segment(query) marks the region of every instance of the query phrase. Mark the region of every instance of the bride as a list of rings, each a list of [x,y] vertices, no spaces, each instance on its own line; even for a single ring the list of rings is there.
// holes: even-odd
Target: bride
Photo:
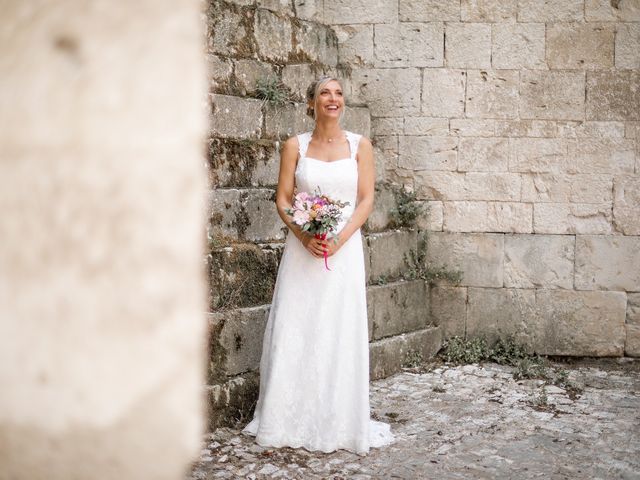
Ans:
[[[373,207],[375,174],[372,144],[366,137],[341,129],[340,123],[345,107],[342,85],[336,78],[322,77],[310,85],[307,94],[307,113],[315,119],[314,130],[290,138],[283,144],[276,198],[277,212],[289,229],[279,269],[264,337],[260,369],[260,391],[253,419],[242,432],[256,437],[257,444],[274,447],[303,447],[311,451],[329,452],[344,449],[363,455],[372,447],[387,445],[395,439],[388,424],[370,419],[368,334],[364,260],[361,229]],[[331,199],[348,202],[333,237],[322,241],[302,231],[285,211],[291,207],[294,190],[312,193],[318,189]],[[325,268],[324,253],[329,257],[330,271]]]

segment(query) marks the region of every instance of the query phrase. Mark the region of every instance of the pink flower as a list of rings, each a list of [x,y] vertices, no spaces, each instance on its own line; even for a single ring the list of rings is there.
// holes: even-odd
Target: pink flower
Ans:
[[[303,225],[310,220],[310,216],[308,211],[304,210],[295,210],[293,216],[293,222],[298,225],[302,226]]]

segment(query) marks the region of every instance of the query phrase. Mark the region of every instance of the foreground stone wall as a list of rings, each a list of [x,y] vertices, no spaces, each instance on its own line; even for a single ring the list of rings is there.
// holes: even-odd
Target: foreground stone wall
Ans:
[[[0,30],[0,276],[0,479],[114,479],[181,479],[199,450],[204,421],[202,390],[206,291],[202,266],[205,188],[202,147],[207,117],[201,105],[206,86],[199,1],[108,2],[63,1],[1,2]]]
[[[334,2],[305,2],[305,12],[317,21],[332,25],[337,35],[339,61],[352,66],[351,99],[370,106],[373,136],[383,156],[387,178],[411,188],[432,208],[428,261],[431,266],[446,264],[461,268],[465,273],[462,286],[437,288],[430,293],[435,314],[447,334],[498,335],[515,332],[539,353],[570,355],[640,355],[640,325],[637,314],[640,276],[640,3],[636,0],[509,1],[487,0],[401,0],[397,2],[338,0]]]
[[[207,387],[210,409],[210,427],[237,422],[241,424],[247,421],[257,397],[262,342],[286,228],[277,214],[274,201],[279,165],[279,145],[288,136],[313,129],[312,121],[305,113],[304,93],[308,84],[322,73],[336,74],[350,91],[350,67],[338,63],[338,40],[332,29],[312,19],[312,4],[247,0],[234,2],[210,1],[207,13],[207,52],[210,68],[211,123],[208,170],[210,182],[207,267],[210,275],[210,297],[208,375]],[[396,206],[396,194],[385,186],[387,176],[379,153],[378,180],[375,211],[366,226],[365,247],[367,274],[371,378],[378,378],[396,372],[408,358],[431,357],[441,346],[440,327],[434,326],[429,313],[427,288],[424,281],[407,279],[405,257],[417,248],[417,232],[408,228],[397,228],[389,212]],[[370,113],[365,104],[355,104],[347,97],[348,104],[343,127],[370,136]],[[268,78],[280,83],[286,99],[280,105],[262,99],[259,85]]]

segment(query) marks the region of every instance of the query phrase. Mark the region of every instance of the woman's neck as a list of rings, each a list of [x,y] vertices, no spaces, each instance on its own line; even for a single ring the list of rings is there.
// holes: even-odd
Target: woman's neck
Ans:
[[[334,122],[318,122],[315,127],[312,133],[313,137],[323,142],[330,142],[335,140],[342,135],[342,130],[339,125],[335,120]]]

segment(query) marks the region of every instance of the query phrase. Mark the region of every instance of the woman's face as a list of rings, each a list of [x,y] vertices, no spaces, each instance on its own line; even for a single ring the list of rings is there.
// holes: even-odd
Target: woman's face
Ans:
[[[342,88],[338,82],[334,80],[331,80],[320,89],[317,96],[314,107],[316,110],[316,120],[322,117],[334,118],[339,119],[344,107],[344,101]]]

